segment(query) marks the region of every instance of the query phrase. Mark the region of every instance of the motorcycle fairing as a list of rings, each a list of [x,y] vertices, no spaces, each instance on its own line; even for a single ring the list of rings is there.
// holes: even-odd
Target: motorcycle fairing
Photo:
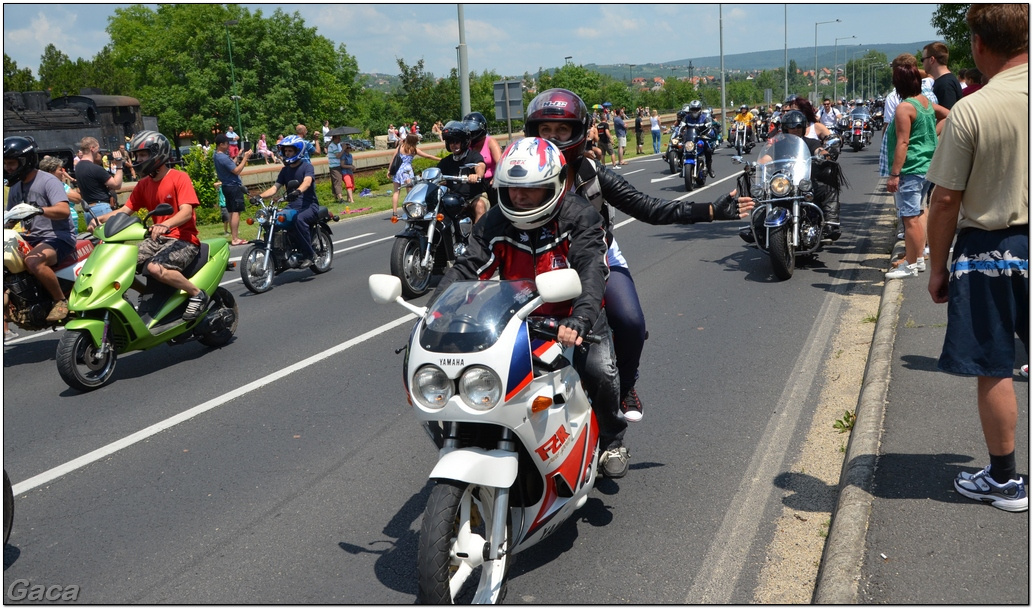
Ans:
[[[509,401],[532,381],[533,377],[530,341],[526,323],[522,323],[519,328],[510,362],[508,378],[506,388],[505,401]]]
[[[474,447],[465,447],[457,449],[442,449],[439,454],[439,459],[428,477],[432,479],[441,479],[454,480],[483,486],[505,488],[511,486],[516,479],[518,460],[515,452],[496,449],[490,450]]]
[[[593,414],[591,418],[592,424],[581,429],[574,440],[574,446],[563,462],[544,477],[549,481],[539,511],[528,529],[527,537],[531,536],[554,518],[589,480],[595,453],[594,447],[598,436],[598,428]]]

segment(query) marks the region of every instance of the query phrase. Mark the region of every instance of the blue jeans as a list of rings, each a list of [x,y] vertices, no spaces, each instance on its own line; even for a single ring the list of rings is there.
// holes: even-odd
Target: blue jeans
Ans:
[[[316,255],[311,243],[311,226],[315,221],[318,216],[318,206],[312,205],[298,212],[294,220],[292,227],[297,247],[302,256],[311,259],[315,259]]]
[[[93,214],[98,217],[105,214],[110,213],[112,209],[109,203],[103,203],[99,202],[88,206]]]
[[[661,145],[661,130],[651,130],[653,148],[654,150],[654,154],[660,153]]]
[[[634,282],[627,267],[610,267],[610,272],[604,295],[606,317],[612,331],[613,340],[620,383],[620,394],[622,398],[634,387],[638,376],[640,360],[646,338],[646,324]]]

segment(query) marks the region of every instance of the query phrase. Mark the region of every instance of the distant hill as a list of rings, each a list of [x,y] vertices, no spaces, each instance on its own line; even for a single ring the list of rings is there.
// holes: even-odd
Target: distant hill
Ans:
[[[631,71],[633,76],[651,78],[657,76],[669,77],[673,74],[678,77],[687,76],[690,61],[695,75],[719,73],[721,64],[720,55],[679,59],[667,62],[636,65]],[[726,55],[723,61],[727,72],[769,70],[784,67],[786,63],[786,52],[783,48],[775,50]],[[864,45],[839,45],[837,63],[844,64],[849,60],[863,56],[869,49],[884,53],[889,61],[902,53],[916,53],[933,40],[908,43]],[[815,47],[788,48],[788,61],[795,61],[801,70],[815,69]],[[627,64],[608,65],[586,64],[585,67],[621,80],[629,79],[629,69]],[[819,67],[832,67],[837,49],[834,45],[817,47]]]

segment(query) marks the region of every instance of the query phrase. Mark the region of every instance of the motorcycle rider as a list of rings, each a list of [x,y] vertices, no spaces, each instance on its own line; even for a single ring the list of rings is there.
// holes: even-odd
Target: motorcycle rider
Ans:
[[[166,137],[158,132],[146,130],[136,134],[129,143],[127,150],[131,161],[141,177],[124,206],[90,221],[90,230],[106,222],[116,214],[132,214],[142,209],[153,211],[160,203],[170,203],[174,213],[166,216],[154,216],[155,223],[150,228],[149,237],[138,245],[137,267],[142,267],[155,280],[186,292],[189,296],[182,318],[189,321],[198,318],[208,300],[208,295],[183,275],[182,271],[192,263],[198,254],[200,244],[196,226],[195,207],[200,203],[187,172],[170,168],[167,164],[171,157],[171,146]]]
[[[822,209],[825,220],[825,226],[823,230],[823,237],[834,241],[839,239],[841,235],[839,212],[840,204],[839,191],[846,183],[839,164],[831,161],[816,162],[812,169],[815,200]],[[809,124],[806,117],[800,110],[791,110],[782,117],[782,132],[802,138],[812,155],[826,155],[827,151],[822,146],[822,142],[805,135]],[[751,244],[756,239],[748,226],[740,230],[740,237]],[[754,230],[761,231],[761,226],[754,226]],[[758,222],[763,222],[763,218],[758,218]],[[763,157],[759,162],[766,162]]]
[[[3,158],[4,162],[4,178],[9,187],[7,209],[24,202],[41,208],[43,213],[21,222],[25,230],[21,236],[32,248],[24,257],[24,262],[29,273],[37,279],[55,303],[46,316],[46,322],[57,322],[68,316],[68,303],[52,267],[75,252],[76,238],[71,223],[68,199],[61,181],[53,175],[39,170],[38,149],[34,140],[28,137],[12,136],[4,138]]]
[[[484,178],[486,167],[485,161],[478,151],[471,149],[472,132],[478,130],[479,126],[475,121],[453,121],[446,123],[442,130],[442,136],[446,149],[452,153],[439,161],[437,166],[443,175],[465,175],[467,181],[454,184],[452,189],[467,202],[467,207],[475,224],[487,210],[490,205],[484,191],[485,187]],[[470,164],[474,164],[472,171],[463,167]]]
[[[753,136],[753,131],[752,127],[754,116],[746,104],[741,104],[738,111],[733,120],[737,123],[742,121],[746,126],[746,136],[744,141],[748,145],[754,141]]]
[[[840,116],[840,114],[838,110],[832,106],[832,102],[830,98],[826,97],[823,101],[822,107],[818,114],[820,122],[831,132],[835,131],[836,123]]]
[[[497,271],[502,280],[533,278],[541,273],[560,268],[574,268],[578,273],[582,286],[582,294],[571,302],[546,304],[538,313],[559,317],[558,341],[566,347],[581,345],[575,352],[573,364],[582,378],[599,426],[600,466],[603,475],[613,478],[623,477],[628,471],[629,452],[622,441],[628,424],[618,414],[619,388],[609,328],[601,306],[608,273],[605,257],[607,247],[602,217],[586,199],[570,191],[564,156],[556,145],[539,137],[526,137],[508,146],[500,161],[495,179],[499,202],[474,228],[467,253],[446,273],[436,290],[432,302],[455,280],[488,279]],[[601,340],[598,345],[583,344],[583,337],[591,332]]]
[[[611,206],[641,221],[656,225],[673,224],[689,224],[747,217],[754,206],[751,198],[734,198],[735,192],[721,197],[713,204],[666,200],[647,196],[630,185],[623,177],[590,158],[585,153],[590,116],[587,107],[580,97],[567,89],[550,89],[536,96],[527,107],[524,136],[547,138],[563,152],[567,168],[566,187],[588,199],[603,216],[609,246],[607,258],[611,272],[606,284],[605,305],[613,337],[620,380],[621,408],[629,422],[642,419],[642,404],[635,388],[641,354],[647,334],[644,316],[628,266],[612,233],[613,215]]]
[[[298,211],[292,226],[293,235],[297,247],[300,251],[302,258],[297,264],[297,268],[306,268],[312,265],[316,253],[311,243],[311,226],[316,220],[318,213],[318,201],[315,191],[314,170],[311,164],[305,157],[307,142],[299,135],[288,135],[277,145],[284,164],[273,185],[258,196],[265,198],[273,197],[280,188],[284,187],[293,180],[297,180],[299,184],[297,188],[287,193],[287,200],[290,208]]]
[[[700,133],[705,135],[709,138],[713,137],[713,133],[707,133],[707,130],[712,126],[710,120],[703,112],[702,104],[700,100],[694,100],[688,105],[686,114],[683,119],[683,127],[690,125],[697,126]],[[705,159],[709,177],[714,178],[715,176],[713,169],[712,159],[713,149],[713,139],[710,139],[704,149]],[[684,136],[679,136],[684,141]]]

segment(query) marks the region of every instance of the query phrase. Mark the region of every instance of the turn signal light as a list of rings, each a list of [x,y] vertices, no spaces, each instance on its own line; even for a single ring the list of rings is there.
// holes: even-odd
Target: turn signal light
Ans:
[[[113,287],[116,292],[121,290],[120,282],[116,281],[114,282],[113,283]]]
[[[254,223],[254,219],[252,218],[247,218],[246,220],[246,224],[251,225],[255,224]]]
[[[393,224],[398,222],[399,220],[400,219],[396,216],[392,216],[391,221]]]
[[[533,401],[531,407],[532,413],[537,413],[546,410],[552,406],[553,402],[552,398],[547,397],[543,396],[537,396]]]
[[[443,222],[445,218],[445,216],[441,213],[440,213],[436,215],[436,221],[441,222]]]
[[[277,222],[282,224],[282,223],[286,222],[286,218],[284,215],[281,215],[277,216]]]

